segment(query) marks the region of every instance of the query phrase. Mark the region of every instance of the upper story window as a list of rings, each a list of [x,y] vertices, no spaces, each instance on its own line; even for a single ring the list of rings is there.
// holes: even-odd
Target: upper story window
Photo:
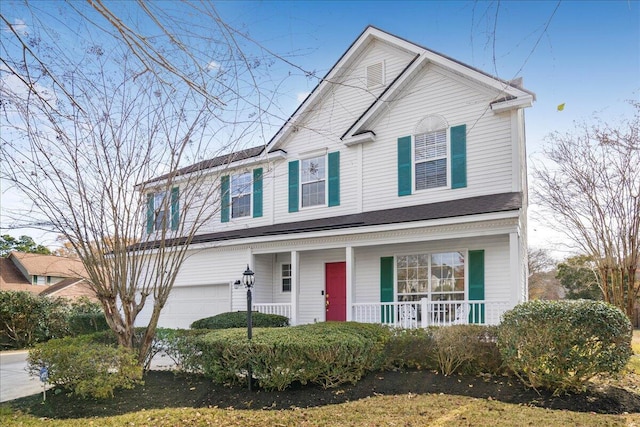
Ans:
[[[170,211],[169,196],[168,192],[159,192],[154,194],[154,230],[160,230],[165,229],[167,225],[167,220],[170,215]]]
[[[147,194],[147,233],[164,230],[168,228],[172,230],[177,230],[179,221],[179,188],[175,187],[168,191],[161,191]]]
[[[231,210],[232,218],[237,218],[250,216],[251,212],[252,177],[250,172],[243,173],[231,176],[230,184],[231,188]]]
[[[301,208],[316,206],[323,206],[332,207],[340,205],[340,151],[334,151],[318,157],[290,161],[288,165],[288,209],[289,213],[296,212]]]
[[[427,115],[417,125],[412,135],[398,137],[397,142],[397,174],[398,196],[408,196],[420,190],[438,188],[458,189],[467,187],[467,133],[465,124],[450,127],[446,120],[442,117],[437,115]]]
[[[414,136],[414,175],[415,189],[418,190],[447,186],[447,168],[448,158],[447,137],[445,129],[419,134]]]
[[[254,218],[262,217],[263,213],[263,168],[260,167],[252,170],[232,175],[222,175],[220,183],[220,193],[221,207],[220,216],[221,222],[228,222],[233,218],[244,218],[252,216]]]
[[[326,179],[325,156],[315,157],[316,158],[306,159],[301,161],[301,185],[302,207],[307,207],[325,204]]]

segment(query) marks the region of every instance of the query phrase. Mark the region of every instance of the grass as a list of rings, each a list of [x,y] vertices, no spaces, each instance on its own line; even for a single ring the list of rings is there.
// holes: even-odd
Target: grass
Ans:
[[[428,394],[424,395],[406,394],[391,396],[380,396],[343,404],[305,409],[294,409],[275,411],[262,410],[258,411],[211,408],[186,408],[143,411],[112,417],[57,420],[42,419],[23,414],[0,412],[0,423],[4,426],[120,426],[125,425],[148,426],[360,426],[402,425],[407,426],[495,426],[498,419],[501,426],[520,426],[529,425],[560,426],[572,425],[589,426],[640,426],[640,414],[607,415],[543,409],[503,403],[491,400],[439,394]]]

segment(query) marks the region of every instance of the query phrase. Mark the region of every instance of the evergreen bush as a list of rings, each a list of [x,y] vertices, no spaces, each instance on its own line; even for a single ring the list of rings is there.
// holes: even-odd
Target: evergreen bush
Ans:
[[[552,391],[557,394],[567,391],[581,391],[589,379],[599,374],[614,375],[623,369],[632,354],[631,346],[632,328],[630,321],[624,313],[613,305],[600,301],[585,300],[569,301],[541,301],[537,300],[521,304],[504,314],[498,335],[498,347],[507,366],[527,385],[535,389],[544,388]]]
[[[77,337],[67,337],[59,339],[53,339],[37,345],[29,352],[28,360],[30,373],[37,375],[42,367],[47,367],[50,383],[63,387],[82,397],[90,397],[99,399],[113,397],[113,393],[116,388],[132,388],[137,384],[142,383],[142,370],[137,361],[136,355],[128,349],[121,347],[95,342],[92,335],[84,335]]]
[[[219,329],[242,328],[247,328],[247,311],[231,312],[223,313],[210,317],[197,320],[190,325],[191,329]],[[252,312],[252,327],[284,327],[289,326],[289,320],[286,316],[282,316],[273,314],[266,314],[258,312]]]

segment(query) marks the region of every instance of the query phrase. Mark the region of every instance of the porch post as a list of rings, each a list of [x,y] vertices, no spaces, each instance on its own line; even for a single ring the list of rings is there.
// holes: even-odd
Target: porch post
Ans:
[[[519,240],[517,232],[511,232],[509,235],[509,253],[510,275],[510,280],[515,286],[512,287],[512,293],[511,297],[512,301],[512,305],[516,305],[520,300],[520,294],[522,287],[522,279],[520,276],[520,262],[521,262],[519,254]]]
[[[291,251],[291,325],[297,325],[298,321],[298,310],[299,268],[299,255],[298,251]]]
[[[353,310],[352,306],[353,302],[353,297],[355,278],[354,251],[353,247],[347,246],[345,249],[346,271],[346,321],[353,321]]]

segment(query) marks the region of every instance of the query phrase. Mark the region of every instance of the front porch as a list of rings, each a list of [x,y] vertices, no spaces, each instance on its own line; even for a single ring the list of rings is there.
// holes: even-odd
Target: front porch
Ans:
[[[495,325],[499,324],[502,314],[512,307],[508,301],[467,300],[449,301],[431,301],[424,297],[419,301],[356,303],[352,304],[347,316],[347,320],[365,323],[375,323],[408,329],[433,326],[447,326],[457,324],[472,324]],[[290,303],[255,303],[251,305],[254,311],[285,316],[292,320]]]

